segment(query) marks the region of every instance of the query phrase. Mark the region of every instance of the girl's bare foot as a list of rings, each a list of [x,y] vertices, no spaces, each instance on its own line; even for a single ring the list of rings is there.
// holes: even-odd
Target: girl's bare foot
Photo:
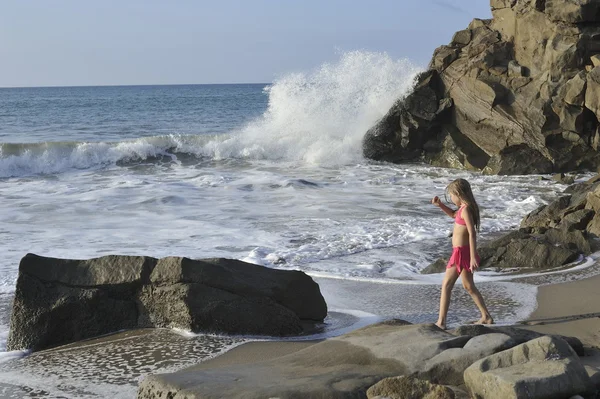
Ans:
[[[473,324],[479,324],[483,325],[483,324],[487,325],[494,324],[494,321],[492,317],[488,315],[489,316],[483,317]]]
[[[439,322],[437,322],[434,324],[443,330],[446,330],[446,325]]]

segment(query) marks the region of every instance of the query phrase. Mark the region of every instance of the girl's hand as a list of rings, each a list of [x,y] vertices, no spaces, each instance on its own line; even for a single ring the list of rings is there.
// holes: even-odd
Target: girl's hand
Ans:
[[[470,265],[471,272],[475,272],[475,270],[479,268],[479,263],[478,265],[477,259],[475,259],[472,257],[471,256]]]
[[[435,196],[431,201],[431,203],[439,207],[441,203],[440,198],[437,196]]]

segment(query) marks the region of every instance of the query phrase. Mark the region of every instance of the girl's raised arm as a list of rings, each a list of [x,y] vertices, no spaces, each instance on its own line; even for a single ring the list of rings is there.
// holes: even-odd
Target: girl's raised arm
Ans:
[[[436,196],[432,199],[431,203],[437,206],[449,216],[453,218],[455,217],[455,210],[453,210],[440,201],[440,197]]]

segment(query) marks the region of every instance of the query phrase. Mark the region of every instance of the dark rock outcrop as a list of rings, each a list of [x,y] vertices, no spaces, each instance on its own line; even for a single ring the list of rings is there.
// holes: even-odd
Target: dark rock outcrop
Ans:
[[[387,115],[365,138],[364,153],[367,158],[397,162],[411,160],[420,156],[423,146],[427,146],[431,140],[435,141],[437,131],[441,126],[437,121],[442,114],[453,105],[450,100],[440,97],[441,88],[437,71],[430,70],[419,75],[418,81],[411,94],[402,101],[398,101],[390,110]]]
[[[516,268],[521,269],[549,269],[558,267],[572,262],[578,259],[579,253],[576,248],[571,248],[566,245],[557,245],[551,241],[541,232],[538,233],[529,229],[520,229],[486,245],[481,247],[479,251],[481,259],[480,266],[483,268],[493,267],[499,269],[511,269]]]
[[[366,134],[363,144],[364,155],[370,159],[397,162],[412,160],[424,160],[434,165],[484,171],[491,174],[513,174],[546,173],[595,168],[600,164],[600,126],[600,14],[596,13],[600,7],[596,1],[557,1],[491,0],[493,18],[489,20],[474,19],[467,29],[457,32],[449,44],[436,49],[427,71],[417,77],[414,90],[404,98],[398,100],[386,115]]]
[[[422,270],[421,273],[424,274],[442,273],[445,272],[449,258],[440,258]]]
[[[180,328],[184,330],[238,334],[287,335],[302,333],[302,321],[321,322],[327,314],[327,308],[318,286],[311,278],[302,272],[271,269],[231,259],[211,259],[195,260],[179,257],[156,258],[132,256],[108,256],[86,260],[55,259],[28,254],[21,260],[7,346],[7,350],[26,349],[37,350],[130,328],[159,327]]]

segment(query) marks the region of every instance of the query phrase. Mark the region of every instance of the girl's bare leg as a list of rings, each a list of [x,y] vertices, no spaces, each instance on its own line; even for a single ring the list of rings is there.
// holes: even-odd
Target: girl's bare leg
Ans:
[[[466,269],[461,272],[462,277],[461,279],[464,287],[471,296],[475,303],[481,313],[481,319],[474,324],[493,324],[494,322],[486,306],[483,298],[481,294],[474,284],[473,274]]]
[[[443,329],[447,328],[446,327],[446,320],[451,297],[451,292],[454,285],[459,276],[457,269],[454,265],[453,267],[447,269],[445,274],[441,289],[440,305],[438,321],[434,324]]]

